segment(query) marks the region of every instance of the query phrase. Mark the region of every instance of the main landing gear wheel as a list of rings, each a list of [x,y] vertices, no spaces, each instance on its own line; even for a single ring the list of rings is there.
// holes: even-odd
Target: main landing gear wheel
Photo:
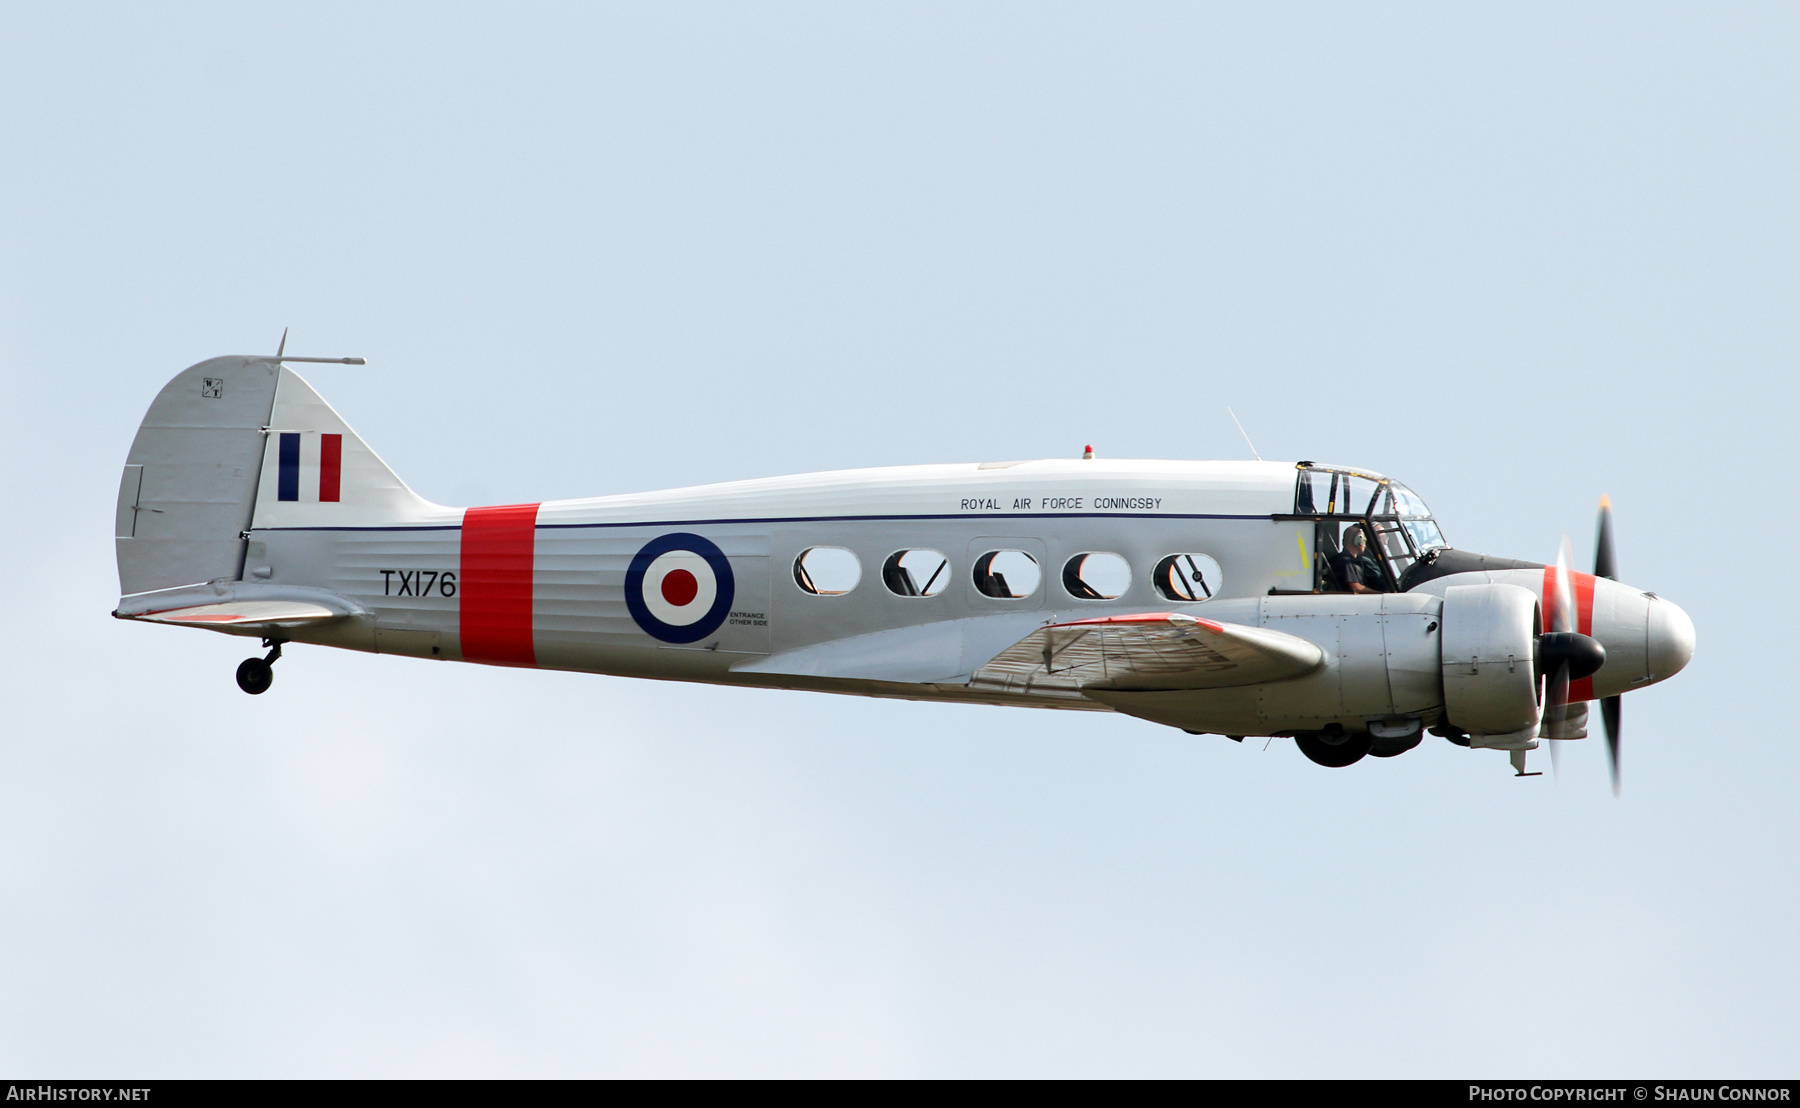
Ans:
[[[272,664],[281,657],[281,640],[265,640],[265,644],[273,647],[267,656],[260,658],[252,657],[241,662],[236,671],[236,682],[245,693],[252,695],[259,695],[265,692],[271,687],[273,679]]]
[[[1401,738],[1372,739],[1369,756],[1380,758],[1391,758],[1411,750],[1420,745],[1424,733],[1421,729]]]
[[[1296,742],[1303,754],[1317,764],[1332,768],[1346,767],[1360,760],[1371,751],[1372,737],[1366,732],[1329,731],[1325,732],[1303,732],[1295,736]]]

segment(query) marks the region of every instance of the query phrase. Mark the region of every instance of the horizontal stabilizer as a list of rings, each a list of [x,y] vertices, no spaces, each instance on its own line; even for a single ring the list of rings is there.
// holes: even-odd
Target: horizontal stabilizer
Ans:
[[[113,614],[116,618],[204,628],[234,634],[268,636],[279,630],[319,625],[342,618],[367,616],[362,606],[326,590],[248,582],[211,582],[123,597]]]
[[[1020,692],[1045,692],[1088,688],[1150,690],[1226,688],[1292,679],[1313,672],[1324,663],[1324,651],[1314,643],[1287,633],[1173,613],[1142,613],[1043,626],[974,671],[971,685]]]
[[[322,605],[308,602],[280,600],[250,600],[208,604],[147,613],[125,617],[150,622],[211,627],[273,630],[318,624],[339,618],[342,614]]]

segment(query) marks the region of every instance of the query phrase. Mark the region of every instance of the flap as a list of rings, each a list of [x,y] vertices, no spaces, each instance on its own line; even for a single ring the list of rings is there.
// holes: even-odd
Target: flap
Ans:
[[[340,617],[341,613],[317,603],[286,600],[239,600],[144,613],[126,617],[151,622],[248,630],[290,628],[326,622]]]
[[[1313,672],[1325,662],[1321,647],[1298,636],[1245,625],[1211,620],[1175,613],[1141,613],[1044,626],[1005,650],[974,672],[971,685],[1020,692],[1085,689],[1189,689],[1234,687],[1291,679]]]

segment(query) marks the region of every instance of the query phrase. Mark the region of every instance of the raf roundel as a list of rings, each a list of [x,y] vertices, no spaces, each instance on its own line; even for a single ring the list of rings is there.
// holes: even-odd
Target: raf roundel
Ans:
[[[635,622],[652,637],[668,643],[693,643],[713,633],[722,625],[730,609],[734,594],[734,579],[729,562],[717,545],[697,534],[672,532],[650,541],[636,553],[626,573],[625,588],[627,606]]]

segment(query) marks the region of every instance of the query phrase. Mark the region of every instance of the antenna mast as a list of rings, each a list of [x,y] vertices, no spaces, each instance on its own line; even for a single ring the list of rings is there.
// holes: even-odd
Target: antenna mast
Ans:
[[[1244,438],[1252,453],[1256,460],[1261,461],[1262,460],[1253,443],[1233,410],[1228,404],[1227,409],[1237,427]]]
[[[366,365],[366,359],[359,357],[326,358],[318,357],[285,356],[285,346],[288,335],[288,328],[284,328],[283,334],[278,347],[277,353],[272,360],[279,362],[295,362],[358,365]]]

